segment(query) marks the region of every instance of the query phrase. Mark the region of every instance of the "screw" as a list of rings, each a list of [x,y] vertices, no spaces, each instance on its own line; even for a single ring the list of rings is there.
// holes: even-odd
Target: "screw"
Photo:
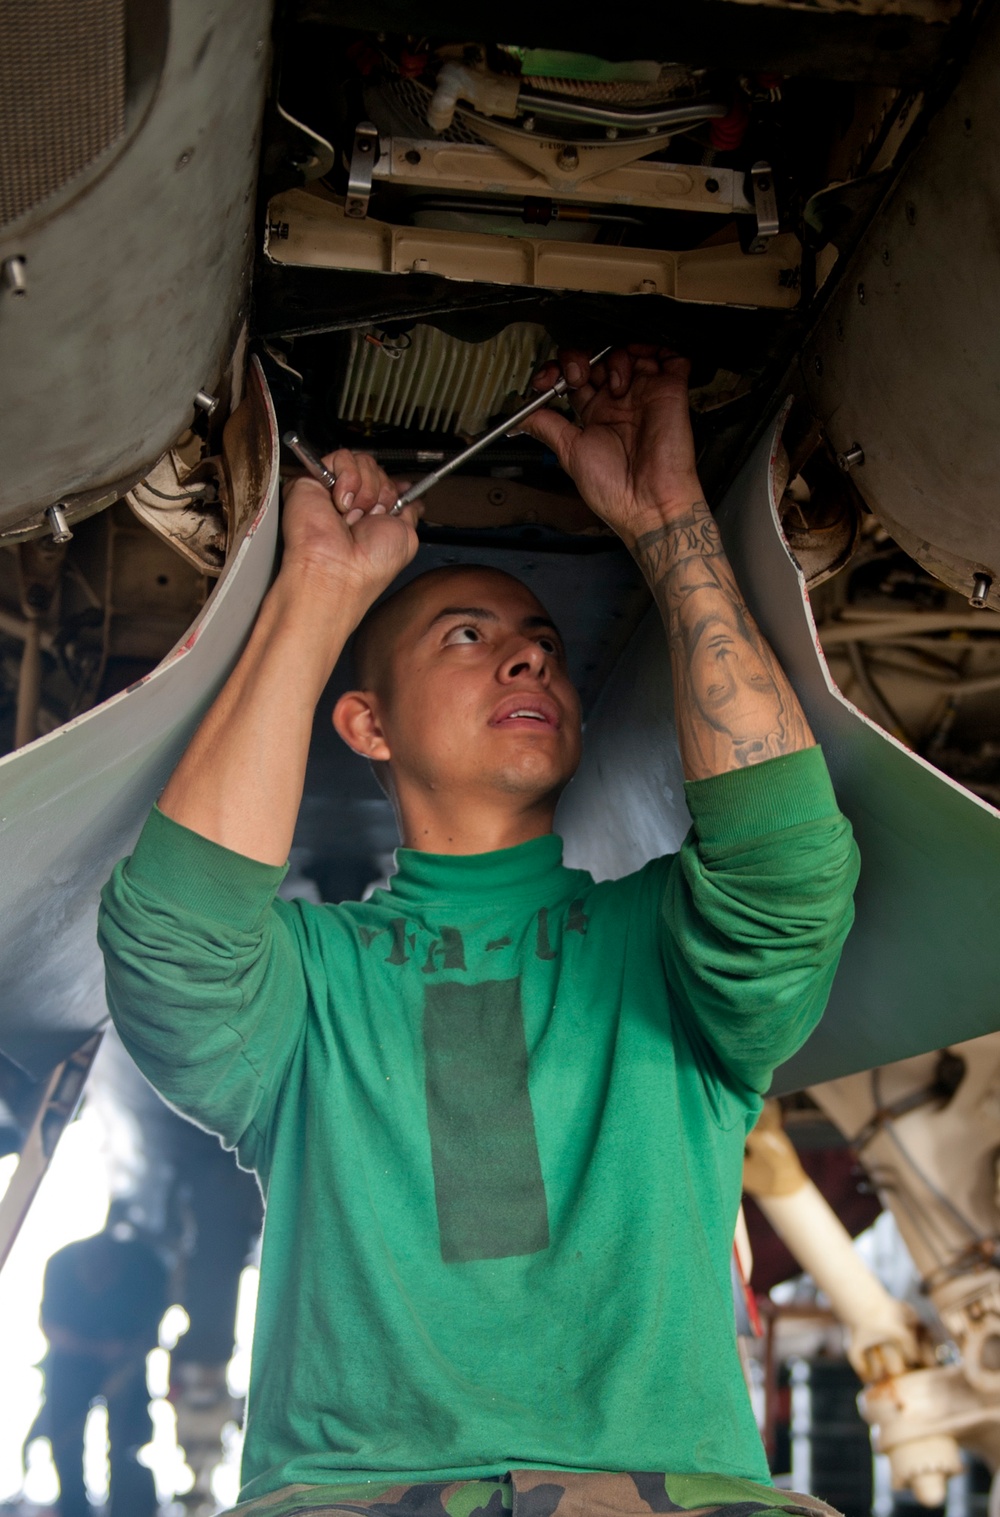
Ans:
[[[565,170],[571,170],[576,168],[579,163],[579,154],[575,146],[567,145],[563,147],[558,156],[557,166]]]
[[[823,371],[823,361],[821,356],[817,355],[814,359],[813,364],[814,369],[817,375],[822,375]]]
[[[184,168],[190,162],[193,155],[193,149],[188,150],[184,150],[178,157],[176,161],[175,168],[179,170]]]
[[[884,265],[889,266],[891,262],[891,253],[889,247],[883,247],[881,254],[881,258]]]
[[[771,182],[770,177],[766,175],[762,175],[756,180],[757,186],[762,193],[766,193],[770,191],[771,187]]]
[[[413,272],[425,272],[429,271],[429,259],[420,257],[414,260],[410,270]]]
[[[64,504],[55,504],[46,509],[45,514],[50,528],[53,541],[58,544],[64,544],[72,539],[73,533],[69,526],[66,518]]]
[[[983,572],[977,572],[974,576],[972,593],[969,598],[969,604],[975,608],[984,608],[987,604],[988,598],[994,580],[990,574]]]
[[[859,443],[854,442],[849,449],[842,453],[837,453],[837,461],[840,468],[845,472],[849,472],[853,467],[863,465],[865,461],[864,451]]]
[[[640,281],[638,288],[638,293],[651,294],[657,292],[657,284],[655,280],[649,278],[645,278]]]
[[[857,286],[857,296],[859,304],[864,305],[866,301],[866,293],[864,283],[859,283]]]
[[[27,291],[27,285],[25,268],[26,262],[24,256],[12,256],[4,261],[0,270],[3,286],[13,295],[24,295]]]
[[[906,220],[911,227],[915,225],[917,220],[917,206],[912,202],[907,202],[905,208],[905,216]]]
[[[837,340],[843,342],[845,339],[845,329],[842,321],[838,320],[835,325],[835,333]]]
[[[536,122],[534,116],[528,115],[523,118],[521,123],[522,129],[526,132],[532,132],[535,130]]]
[[[422,154],[416,149],[410,148],[404,155],[405,160],[408,164],[417,165],[421,162]]]
[[[218,398],[205,390],[203,389],[197,392],[194,398],[194,405],[210,416],[214,413],[219,403]]]
[[[619,129],[615,126],[608,126],[605,131],[605,137],[609,140],[616,140],[619,135]]]
[[[487,497],[489,504],[496,507],[503,505],[506,500],[506,491],[498,487],[489,489]]]
[[[704,187],[707,193],[714,194],[718,193],[720,188],[719,181],[713,177],[706,179]]]

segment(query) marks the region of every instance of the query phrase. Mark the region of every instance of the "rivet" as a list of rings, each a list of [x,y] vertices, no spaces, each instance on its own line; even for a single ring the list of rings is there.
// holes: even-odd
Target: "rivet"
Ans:
[[[969,604],[975,608],[982,608],[986,607],[993,582],[992,576],[984,572],[979,572],[974,575],[972,593],[969,598]]]
[[[14,295],[24,296],[27,292],[26,263],[24,256],[16,255],[5,259],[0,270],[4,288]]]
[[[64,544],[72,539],[73,533],[68,524],[63,504],[57,504],[47,508],[45,512],[46,519],[49,525],[53,541],[58,544]]]

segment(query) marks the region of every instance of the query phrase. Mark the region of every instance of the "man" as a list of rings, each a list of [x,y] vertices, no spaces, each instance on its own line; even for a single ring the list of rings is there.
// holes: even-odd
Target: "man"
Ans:
[[[527,588],[492,569],[462,568],[422,576],[375,610],[357,639],[358,688],[339,700],[333,720],[345,742],[376,765],[396,810],[402,843],[391,884],[364,903],[325,907],[275,901],[299,806],[314,707],[349,636],[416,550],[415,510],[389,515],[397,492],[370,459],[332,454],[335,491],[297,482],[285,501],[285,556],[244,655],[164,792],[135,850],[106,887],[102,923],[111,1008],[126,1045],[166,1098],[222,1137],[259,1176],[268,1203],[241,1494],[248,1513],[376,1509],[385,1517],[515,1507],[522,1517],[662,1511],[733,1501],[776,1505],[736,1353],[729,1267],[745,1140],[773,1071],[819,1020],[850,918],[857,860],[799,703],[739,594],[696,477],[684,360],[652,349],[618,350],[592,372],[583,354],[562,355],[582,425],[545,410],[528,422],[638,559],[666,620],[693,831],[679,853],[612,884],[563,868],[552,814],[580,756],[580,711],[557,630]]]
[[[166,1271],[157,1254],[137,1237],[129,1223],[110,1221],[106,1232],[67,1245],[51,1257],[46,1268],[41,1314],[42,1326],[50,1346],[45,1362],[45,1404],[29,1439],[41,1433],[50,1437],[60,1484],[60,1517],[84,1517],[90,1511],[83,1476],[83,1435],[88,1412],[98,1397],[107,1405],[110,1452],[110,1512],[116,1517],[153,1517],[157,1505],[152,1473],[137,1461],[137,1450],[152,1437],[146,1381],[146,1355],[156,1344],[159,1323],[166,1307]]]

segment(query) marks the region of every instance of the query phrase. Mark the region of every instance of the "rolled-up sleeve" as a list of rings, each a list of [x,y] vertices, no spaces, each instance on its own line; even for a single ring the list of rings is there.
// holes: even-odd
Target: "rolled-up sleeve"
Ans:
[[[821,750],[817,747],[687,785],[686,790],[694,826],[669,870],[662,906],[664,958],[673,998],[696,1046],[706,1044],[731,1077],[758,1094],[766,1093],[774,1069],[802,1045],[822,1016],[845,939],[853,919],[853,894],[860,862],[849,823],[839,810]]]
[[[209,841],[153,809],[131,857],[119,862],[102,894],[98,936],[106,963],[107,1000],[114,1024],[136,1064],[169,1104],[219,1136],[227,1147],[240,1147],[241,1160],[254,1164],[258,1138],[266,1129],[272,1103],[303,1033],[308,1003],[301,953],[284,904],[274,899],[286,869],[259,863]]]

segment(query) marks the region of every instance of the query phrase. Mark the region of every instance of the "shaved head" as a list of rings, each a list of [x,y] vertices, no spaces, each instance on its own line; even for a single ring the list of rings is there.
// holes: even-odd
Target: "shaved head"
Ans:
[[[523,591],[526,587],[514,576],[493,567],[475,564],[456,564],[425,571],[373,607],[361,622],[354,635],[353,658],[355,681],[358,688],[376,693],[385,703],[391,699],[391,655],[400,637],[417,618],[430,593],[445,581],[471,575],[488,575],[500,581],[506,581]]]

